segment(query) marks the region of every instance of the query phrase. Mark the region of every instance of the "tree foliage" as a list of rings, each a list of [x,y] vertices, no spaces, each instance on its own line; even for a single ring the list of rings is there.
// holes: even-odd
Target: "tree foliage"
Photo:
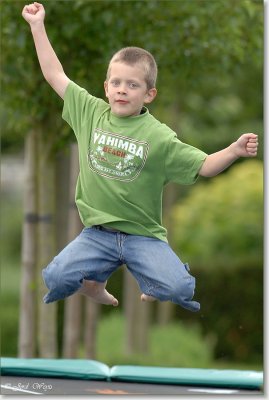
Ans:
[[[215,151],[228,144],[238,136],[240,130],[261,132],[262,127],[263,31],[263,2],[254,0],[192,0],[154,0],[96,0],[52,1],[44,0],[48,35],[68,76],[96,96],[103,97],[103,83],[109,58],[121,47],[132,45],[146,48],[153,53],[159,66],[158,97],[151,106],[154,115],[177,131],[183,140],[208,152]],[[25,2],[20,0],[2,0],[0,4],[1,10],[1,30],[2,82],[1,110],[3,151],[11,147],[21,148],[24,139],[33,129],[38,131],[40,144],[37,158],[46,157],[43,164],[48,167],[55,162],[55,150],[66,148],[72,136],[70,128],[61,120],[62,102],[43,79],[37,59],[29,27],[20,15]],[[261,251],[261,215],[256,212],[261,205],[260,194],[260,168],[252,161],[253,170],[237,169],[239,174],[233,177],[229,173],[207,185],[205,192],[208,196],[202,195],[199,185],[193,195],[202,200],[203,207],[196,209],[197,201],[192,203],[191,212],[185,202],[181,207],[190,218],[192,230],[186,218],[178,217],[180,229],[184,234],[178,243],[180,256],[183,248],[193,256],[196,265],[203,269],[209,256],[208,243],[212,243],[219,266],[226,264],[229,251],[234,255],[233,264],[241,268],[244,259],[249,267],[255,262],[260,265],[262,260],[254,257]],[[207,228],[212,226],[218,216],[221,235]],[[221,197],[236,210],[227,215],[227,208]],[[200,256],[199,240],[204,240],[204,254]],[[245,234],[236,236],[233,231],[234,224],[239,231]],[[247,245],[251,245],[243,258],[237,254],[245,251]],[[200,218],[203,212],[207,213],[206,224]],[[253,318],[247,326],[254,331]],[[195,229],[198,222],[204,236]],[[215,196],[216,202],[213,218],[212,206]],[[220,318],[219,331],[225,325]],[[247,212],[250,220],[243,219]],[[244,189],[246,197],[240,196]],[[44,182],[39,178],[39,187]],[[250,343],[259,343],[255,338]],[[249,185],[246,176],[253,184]]]
[[[75,0],[71,2],[61,1],[54,2],[45,0],[44,4],[46,9],[46,25],[49,37],[69,77],[88,89],[94,95],[103,96],[103,85],[108,61],[115,51],[124,46],[131,45],[144,47],[155,55],[159,68],[159,95],[152,107],[157,112],[157,116],[164,116],[168,123],[174,120],[167,116],[168,107],[177,108],[176,115],[190,113],[197,136],[191,134],[188,139],[207,148],[197,137],[201,137],[201,119],[204,126],[213,125],[222,123],[220,116],[215,107],[222,106],[220,98],[215,100],[216,91],[220,95],[231,90],[240,98],[243,110],[252,110],[253,117],[261,116],[262,91],[263,39],[263,1],[247,0],[189,1],[185,0],[165,1],[123,1],[113,0],[95,1]],[[1,5],[2,44],[2,88],[4,93],[2,118],[4,127],[4,144],[23,136],[36,121],[46,124],[44,135],[53,135],[58,146],[62,145],[70,131],[60,119],[62,102],[51,90],[42,77],[36,56],[29,28],[21,16],[21,11],[25,2],[2,0]],[[227,103],[231,107],[237,100],[227,96]],[[246,112],[241,112],[239,117],[249,119]],[[194,94],[198,95],[199,108]],[[182,127],[177,120],[175,127]],[[223,113],[227,112],[227,106],[224,106]],[[225,140],[230,140],[227,132]]]
[[[205,185],[198,185],[192,189],[191,193],[181,204],[176,206],[174,211],[175,225],[174,238],[178,252],[191,259],[196,268],[209,269],[232,269],[243,266],[251,266],[255,268],[261,268],[263,264],[263,173],[262,162],[255,160],[249,160],[232,167],[230,171],[212,180]]]
[[[173,232],[174,246],[181,259],[190,263],[191,270],[196,279],[196,288],[195,297],[201,304],[201,310],[198,316],[205,335],[213,335],[215,346],[214,352],[216,358],[224,360],[232,360],[254,362],[262,362],[263,352],[263,169],[261,161],[255,160],[248,160],[233,166],[231,170],[203,185],[197,185],[181,203],[174,208],[173,213],[175,223]],[[179,317],[197,320],[197,317],[183,315]]]

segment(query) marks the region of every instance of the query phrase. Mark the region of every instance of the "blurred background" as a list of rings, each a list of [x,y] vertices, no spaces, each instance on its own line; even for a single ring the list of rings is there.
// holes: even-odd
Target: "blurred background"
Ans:
[[[193,313],[169,303],[141,303],[136,283],[123,266],[109,279],[108,288],[121,302],[118,308],[94,304],[83,297],[75,295],[54,304],[44,305],[41,299],[46,291],[41,279],[41,270],[82,229],[74,202],[75,184],[78,172],[77,148],[71,128],[61,119],[62,102],[43,79],[36,56],[29,27],[20,15],[25,2],[2,0],[1,5],[1,47],[2,63],[1,130],[2,134],[1,183],[2,206],[1,211],[1,296],[2,356],[14,357],[69,358],[87,358],[96,359],[109,365],[122,364],[157,365],[167,367],[263,369],[263,28],[264,6],[262,1],[254,0],[100,1],[45,1],[47,33],[67,75],[94,95],[104,98],[103,87],[108,61],[117,50],[130,45],[143,47],[153,53],[159,66],[158,96],[150,106],[150,113],[176,131],[180,139],[209,153],[217,151],[227,146],[245,132],[259,133],[260,150],[257,158],[240,160],[218,177],[211,179],[200,178],[193,187],[168,184],[164,191],[163,214],[171,246],[184,262],[188,262],[196,281],[195,299],[201,303],[201,312]]]

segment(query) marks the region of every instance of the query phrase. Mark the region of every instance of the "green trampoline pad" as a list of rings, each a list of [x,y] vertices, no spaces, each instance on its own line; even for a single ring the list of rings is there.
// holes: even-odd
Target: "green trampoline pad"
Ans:
[[[106,380],[110,372],[110,368],[106,364],[93,360],[63,359],[34,359],[12,358],[1,358],[1,375],[47,377],[57,377],[91,380]]]
[[[204,369],[139,366],[126,365],[109,367],[105,364],[94,360],[62,359],[34,359],[12,358],[1,358],[1,374],[4,376],[18,376],[64,378],[87,380],[115,381],[144,383],[161,384],[170,384],[196,386],[203,386],[229,388],[256,389],[262,390],[263,386],[263,372],[253,371],[231,370]]]
[[[110,375],[111,380],[135,382],[160,383],[196,386],[224,387],[235,388],[261,389],[263,385],[263,373],[255,371],[226,370],[204,369],[180,368],[145,367],[133,366],[115,366],[111,368]]]

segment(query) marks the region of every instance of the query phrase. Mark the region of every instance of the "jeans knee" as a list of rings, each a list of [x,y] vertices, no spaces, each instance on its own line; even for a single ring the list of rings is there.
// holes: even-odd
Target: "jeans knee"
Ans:
[[[49,293],[45,296],[44,300],[46,303],[57,300],[62,299],[74,293],[81,286],[83,278],[82,274],[77,275],[73,270],[66,265],[60,264],[54,259],[47,267],[43,269],[42,274],[43,279],[45,284],[49,290]]]
[[[42,275],[45,285],[46,283],[47,288],[51,290],[56,288],[57,287],[62,283],[63,279],[62,278],[60,282],[60,276],[62,275],[59,270],[60,268],[56,261],[54,259],[47,267],[42,270]]]
[[[182,307],[194,312],[196,312],[200,310],[200,304],[197,302],[192,300],[194,295],[195,289],[195,279],[194,277],[190,275],[190,276],[184,278],[180,283],[175,289],[173,292],[171,301],[174,303],[181,305]]]
[[[186,276],[178,282],[174,282],[173,286],[171,288],[171,293],[172,301],[178,300],[183,301],[188,301],[192,299],[194,295],[195,287],[195,278],[191,276]]]

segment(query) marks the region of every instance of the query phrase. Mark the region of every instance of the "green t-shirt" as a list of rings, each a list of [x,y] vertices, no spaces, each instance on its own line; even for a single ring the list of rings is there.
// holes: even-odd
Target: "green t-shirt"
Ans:
[[[191,146],[181,142],[177,137],[174,131],[154,118],[145,107],[140,115],[132,117],[119,117],[112,113],[108,103],[91,95],[84,89],[70,81],[64,96],[63,119],[67,121],[75,133],[78,142],[80,169],[76,190],[76,202],[82,222],[85,226],[89,226],[102,224],[132,234],[159,238],[160,240],[167,241],[166,230],[162,225],[162,198],[164,186],[171,181],[186,185],[194,183],[198,176],[198,172],[207,154]]]

